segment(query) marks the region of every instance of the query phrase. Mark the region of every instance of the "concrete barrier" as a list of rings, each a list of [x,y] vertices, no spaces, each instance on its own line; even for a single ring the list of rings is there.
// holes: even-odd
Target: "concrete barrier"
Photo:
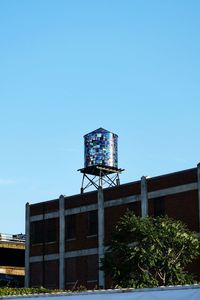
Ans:
[[[48,300],[47,298],[48,297],[52,298],[50,300],[94,300],[105,300],[103,299],[110,300],[173,300],[200,300],[200,285],[191,285],[186,286],[180,286],[164,287],[145,289],[124,289],[106,290],[90,291],[75,293],[65,293],[45,294],[41,294],[13,296],[1,296],[0,299],[18,299],[18,300],[26,298],[30,299],[35,298],[39,300]],[[71,297],[70,299],[67,297]]]

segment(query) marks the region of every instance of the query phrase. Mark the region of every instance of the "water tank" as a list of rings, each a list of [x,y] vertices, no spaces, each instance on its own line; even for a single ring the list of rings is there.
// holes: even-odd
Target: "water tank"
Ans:
[[[84,137],[85,149],[85,168],[92,166],[104,166],[118,168],[118,137],[117,135],[102,128],[100,128],[88,134],[87,133]]]

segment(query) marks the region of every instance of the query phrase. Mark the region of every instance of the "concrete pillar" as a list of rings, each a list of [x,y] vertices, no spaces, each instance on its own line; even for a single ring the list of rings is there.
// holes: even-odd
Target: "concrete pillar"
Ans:
[[[147,181],[145,176],[142,176],[141,179],[141,216],[144,217],[148,216],[148,194],[147,185]]]
[[[29,261],[30,257],[30,208],[29,203],[26,203],[25,225],[25,234],[26,238],[25,245],[25,278],[24,285],[27,289],[29,287],[30,281],[30,265]]]
[[[104,198],[103,191],[102,187],[99,187],[98,190],[98,252],[99,266],[100,269],[101,265],[101,259],[104,258],[104,250],[105,252],[104,245]],[[104,288],[105,288],[105,275],[103,270],[102,272],[99,268],[99,287]]]
[[[199,228],[199,234],[200,232],[200,163],[198,163],[197,168],[197,178],[198,192],[198,214]]]
[[[63,195],[62,194],[59,198],[59,289],[63,290],[64,288],[65,290],[65,203],[64,199],[65,200]]]

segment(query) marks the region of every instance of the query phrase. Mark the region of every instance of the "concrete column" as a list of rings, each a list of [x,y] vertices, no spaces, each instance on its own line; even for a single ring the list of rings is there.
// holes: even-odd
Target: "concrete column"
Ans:
[[[141,216],[144,217],[148,216],[148,194],[147,185],[147,181],[145,176],[142,176],[141,179]]]
[[[198,163],[197,168],[197,178],[198,192],[198,214],[199,228],[199,234],[200,232],[200,163]]]
[[[65,203],[64,199],[65,200],[63,195],[62,194],[59,198],[59,289],[63,290],[64,288],[65,290]]]
[[[98,190],[98,252],[99,266],[100,269],[101,265],[101,259],[104,258],[104,218],[104,198],[103,191],[102,187],[99,187]],[[105,288],[105,275],[103,270],[102,272],[99,268],[99,287],[104,288]]]
[[[28,288],[30,283],[30,260],[29,262],[30,256],[30,208],[29,203],[26,203],[26,207],[25,222],[25,234],[26,238],[25,245],[25,279],[24,284],[26,288]]]

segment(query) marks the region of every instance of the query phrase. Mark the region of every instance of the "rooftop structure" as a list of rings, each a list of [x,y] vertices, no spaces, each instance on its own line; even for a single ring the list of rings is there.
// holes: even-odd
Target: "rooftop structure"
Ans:
[[[81,194],[87,189],[92,186],[96,188],[108,186],[110,187],[120,184],[119,175],[123,170],[118,168],[118,135],[115,134],[103,128],[98,128],[98,129],[89,133],[84,136],[84,168],[78,170],[83,174],[81,190]]]

